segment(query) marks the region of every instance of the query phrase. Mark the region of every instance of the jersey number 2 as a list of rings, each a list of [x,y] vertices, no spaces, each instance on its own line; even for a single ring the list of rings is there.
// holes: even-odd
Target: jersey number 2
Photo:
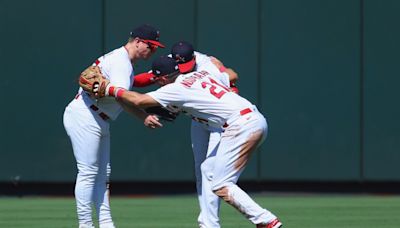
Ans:
[[[219,99],[227,92],[229,92],[229,89],[226,87],[222,85],[213,79],[211,78],[209,78],[210,82],[201,82],[202,88],[207,88],[205,87],[210,86],[209,89],[210,93],[214,96]],[[219,91],[215,91],[217,90],[218,87],[219,89]]]

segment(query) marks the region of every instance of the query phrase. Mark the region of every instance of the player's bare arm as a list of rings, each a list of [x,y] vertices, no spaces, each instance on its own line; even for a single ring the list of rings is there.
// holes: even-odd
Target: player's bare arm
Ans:
[[[210,57],[212,63],[222,72],[224,72],[228,74],[229,76],[229,80],[231,83],[235,83],[238,79],[238,75],[233,69],[225,67],[223,63],[220,60],[213,56]]]
[[[145,108],[155,106],[160,106],[160,104],[150,96],[146,94],[142,94],[134,91],[128,91],[121,88],[117,88],[122,90],[124,92],[118,92],[114,94],[110,92],[109,96],[114,96],[116,97],[125,104],[127,105],[131,105],[135,106],[139,108]]]
[[[213,56],[210,57],[212,63],[221,71],[219,72],[223,72],[227,74],[228,74],[230,84],[230,88],[229,88],[231,91],[236,93],[239,94],[239,91],[236,85],[236,83],[238,80],[238,75],[232,68],[228,68],[224,66],[224,65],[220,60]]]
[[[152,128],[158,128],[164,126],[160,122],[158,117],[155,115],[151,115],[146,113],[141,109],[154,106],[160,106],[160,104],[151,97],[145,94],[138,93],[133,91],[128,91],[122,88],[116,88],[112,86],[108,86],[106,90],[106,95],[111,96],[115,96],[124,109],[126,109],[133,114],[144,121],[145,126]]]
[[[155,115],[149,114],[144,111],[141,109],[135,106],[126,104],[118,99],[119,100],[117,100],[126,112],[130,113],[140,119],[143,120],[145,126],[153,129],[155,128],[159,128],[163,126],[160,122],[158,117]]]

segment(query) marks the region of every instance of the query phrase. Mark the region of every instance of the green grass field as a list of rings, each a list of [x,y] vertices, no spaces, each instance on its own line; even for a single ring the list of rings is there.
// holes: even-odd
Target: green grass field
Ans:
[[[400,228],[400,196],[338,195],[281,195],[267,194],[265,195],[253,195],[254,199],[262,205],[278,215],[286,228],[367,228],[371,227],[388,228]],[[196,195],[184,195],[182,196],[160,196],[136,198],[122,197],[112,197],[111,204],[114,219],[119,228],[129,228],[133,227],[140,228],[162,228],[197,227],[196,221],[198,210]],[[2,197],[0,201],[0,228],[7,228],[22,227],[37,228],[76,228],[75,202],[73,198],[30,197],[16,198]],[[223,202],[221,210],[221,224],[223,228],[250,227],[256,227],[251,224],[239,213]]]

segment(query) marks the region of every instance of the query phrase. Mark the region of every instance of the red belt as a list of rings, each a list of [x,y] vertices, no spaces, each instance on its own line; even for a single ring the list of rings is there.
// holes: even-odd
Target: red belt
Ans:
[[[196,117],[192,117],[192,119],[196,121],[201,123],[206,124],[208,123],[208,120]],[[245,115],[252,112],[252,109],[248,108],[244,109],[239,112],[241,116]],[[225,128],[229,126],[226,122],[223,126]]]
[[[240,115],[242,116],[248,113],[252,112],[253,111],[249,108],[245,108],[247,109],[244,109],[240,111]]]
[[[241,116],[245,115],[252,112],[253,111],[249,108],[248,108],[241,110],[240,113]],[[226,122],[223,126],[225,128],[229,126]]]
[[[98,114],[102,119],[106,121],[110,119],[110,117],[106,114],[103,112],[102,112],[98,113]],[[96,106],[92,104],[90,107],[90,108],[96,112],[100,109]]]

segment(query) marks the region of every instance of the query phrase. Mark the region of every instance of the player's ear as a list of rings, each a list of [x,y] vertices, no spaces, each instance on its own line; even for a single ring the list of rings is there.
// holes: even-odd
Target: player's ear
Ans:
[[[137,38],[131,38],[131,42],[136,45],[138,45],[140,41],[140,39],[136,37]]]
[[[136,41],[134,40],[138,38],[130,37],[128,39],[128,43],[132,43]]]

